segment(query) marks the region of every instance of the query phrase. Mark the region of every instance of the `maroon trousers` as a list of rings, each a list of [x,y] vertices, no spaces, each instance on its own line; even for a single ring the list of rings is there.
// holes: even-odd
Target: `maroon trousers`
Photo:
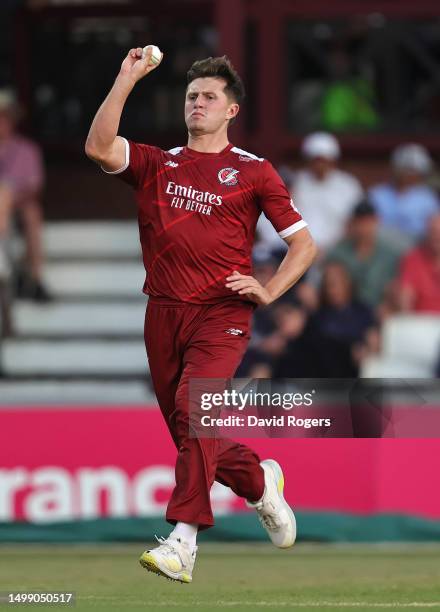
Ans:
[[[145,318],[145,341],[153,385],[161,410],[178,451],[175,470],[176,485],[167,509],[166,520],[173,524],[180,521],[199,525],[199,529],[209,528],[214,523],[210,500],[210,491],[214,479],[229,487],[238,495],[250,500],[258,500],[264,492],[264,476],[257,454],[248,447],[230,440],[219,438],[200,439],[189,437],[189,410],[188,391],[190,378],[232,378],[245,351],[249,338],[249,327],[253,306],[249,303],[232,300],[209,305],[197,305],[150,297]],[[234,335],[225,331],[232,328],[242,330],[245,335]]]

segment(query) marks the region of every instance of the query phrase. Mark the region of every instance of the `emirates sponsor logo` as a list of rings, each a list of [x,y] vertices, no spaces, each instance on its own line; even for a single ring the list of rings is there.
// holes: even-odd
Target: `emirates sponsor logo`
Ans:
[[[166,192],[167,194],[184,198],[197,202],[207,204],[222,205],[222,195],[217,195],[207,191],[197,191],[192,185],[188,186],[179,185],[172,181],[169,181],[167,185]]]
[[[237,175],[239,171],[231,167],[221,169],[218,173],[218,177],[219,181],[222,185],[231,186],[237,185],[238,182]]]
[[[169,181],[166,188],[166,194],[171,195],[170,207],[190,212],[196,212],[205,215],[210,215],[212,211],[213,206],[220,206],[222,203],[222,196],[206,191],[202,191],[195,189],[192,185],[186,186],[180,185],[172,181]]]

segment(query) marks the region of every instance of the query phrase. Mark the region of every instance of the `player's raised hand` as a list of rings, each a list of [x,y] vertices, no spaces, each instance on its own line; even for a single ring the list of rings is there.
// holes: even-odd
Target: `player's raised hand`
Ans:
[[[143,49],[139,47],[137,48],[131,49],[122,63],[121,67],[120,74],[132,78],[134,82],[137,82],[159,66],[163,58],[163,52],[158,63],[153,63],[152,58],[153,49],[151,46],[147,49],[145,54],[143,54]]]
[[[239,294],[245,296],[252,301],[263,306],[270,304],[274,300],[270,294],[254,277],[240,274],[238,271],[234,271],[232,275],[226,278],[226,287]]]

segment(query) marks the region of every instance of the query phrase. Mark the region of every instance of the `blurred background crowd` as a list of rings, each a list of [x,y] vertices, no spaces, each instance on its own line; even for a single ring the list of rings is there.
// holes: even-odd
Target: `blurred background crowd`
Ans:
[[[381,327],[388,318],[404,313],[440,317],[440,199],[430,180],[433,162],[427,148],[417,143],[401,144],[391,152],[388,180],[365,189],[357,176],[337,168],[341,152],[337,138],[329,133],[315,132],[305,137],[300,148],[305,162],[301,169],[285,167],[279,168],[290,188],[294,203],[305,219],[319,248],[319,256],[314,266],[298,284],[271,307],[256,312],[253,344],[242,366],[241,373],[254,377],[323,377],[350,378],[358,376],[363,360],[381,351]],[[263,215],[259,220],[257,240],[254,251],[255,273],[263,284],[273,275],[286,251],[286,246]]]
[[[2,373],[5,381],[47,379],[140,377],[142,321],[124,322],[130,309],[142,305],[135,213],[131,195],[124,185],[102,176],[84,157],[83,146],[91,119],[108,91],[129,48],[153,42],[166,52],[164,62],[149,78],[140,83],[126,106],[120,132],[127,137],[167,148],[184,143],[183,102],[186,70],[194,60],[226,52],[242,75],[249,96],[230,138],[240,147],[268,158],[278,169],[319,247],[319,259],[301,282],[272,306],[256,310],[252,341],[238,374],[256,377],[440,377],[440,172],[440,11],[434,2],[358,2],[349,17],[344,3],[274,1],[269,15],[264,2],[167,0],[154,7],[134,0],[93,1],[81,0],[6,0],[2,5],[0,48],[0,304],[2,339]],[[258,223],[254,257],[255,276],[263,283],[272,276],[284,255],[286,246],[263,216]],[[112,352],[124,366],[100,367]]]

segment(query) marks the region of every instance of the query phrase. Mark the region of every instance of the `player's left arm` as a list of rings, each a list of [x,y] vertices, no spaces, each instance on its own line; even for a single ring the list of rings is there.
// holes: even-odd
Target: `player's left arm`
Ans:
[[[314,261],[318,251],[308,229],[305,227],[286,237],[285,240],[289,246],[287,253],[274,276],[268,282],[264,287],[254,277],[240,274],[236,270],[227,279],[226,287],[239,294],[245,296],[260,305],[268,305],[277,299],[292,287],[304,274]]]

